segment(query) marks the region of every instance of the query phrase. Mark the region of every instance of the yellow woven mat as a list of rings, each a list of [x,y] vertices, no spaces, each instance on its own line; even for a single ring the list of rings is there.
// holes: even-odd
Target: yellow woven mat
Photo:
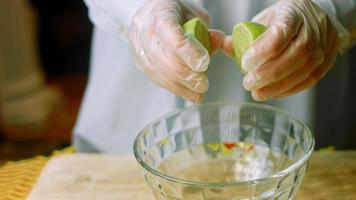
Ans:
[[[0,200],[21,200],[26,199],[27,195],[28,195],[40,174],[42,170],[47,163],[50,158],[58,155],[75,153],[74,147],[69,147],[65,149],[53,152],[52,156],[47,157],[45,156],[39,156],[29,159],[5,163],[4,165],[0,166]]]

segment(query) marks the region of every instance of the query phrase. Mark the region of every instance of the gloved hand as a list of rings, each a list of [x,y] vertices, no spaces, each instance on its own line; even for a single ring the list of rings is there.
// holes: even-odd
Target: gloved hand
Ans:
[[[310,0],[280,0],[275,4],[258,14],[252,21],[260,23],[269,27],[267,31],[251,46],[242,59],[242,67],[247,73],[243,81],[244,86],[246,90],[252,91],[252,95],[255,100],[261,101],[273,98],[285,97],[303,90],[313,85],[321,79],[330,69],[333,66],[336,59],[338,47],[338,38],[337,33],[324,12]],[[232,54],[231,38],[227,38],[223,46],[227,54]]]
[[[205,10],[197,5],[185,0],[147,0],[140,10],[135,15],[129,35],[130,43],[134,53],[135,61],[137,66],[148,74],[152,80],[179,96],[181,96],[188,100],[196,102],[201,101],[204,93],[208,90],[209,84],[206,74],[204,73],[208,68],[210,61],[209,53],[197,39],[185,34],[181,26],[185,22],[193,18],[198,17],[209,25],[209,15]],[[210,34],[212,53],[221,46],[225,36],[223,32],[215,30],[209,30]]]

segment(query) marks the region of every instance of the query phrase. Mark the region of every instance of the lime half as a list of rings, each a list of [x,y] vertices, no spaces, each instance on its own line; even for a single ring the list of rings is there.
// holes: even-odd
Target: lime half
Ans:
[[[186,22],[183,26],[184,31],[189,34],[190,34],[196,38],[207,50],[210,54],[211,53],[210,42],[209,34],[208,30],[208,26],[198,18],[194,18]]]
[[[242,70],[241,66],[241,63],[242,57],[258,37],[264,33],[267,29],[267,27],[261,24],[253,22],[243,22],[234,26],[232,35],[233,39],[233,47],[235,56],[235,60],[240,66],[242,73],[246,73]]]

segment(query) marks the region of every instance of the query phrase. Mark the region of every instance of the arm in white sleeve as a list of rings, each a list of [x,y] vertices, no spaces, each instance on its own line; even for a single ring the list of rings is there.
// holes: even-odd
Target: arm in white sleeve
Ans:
[[[128,0],[130,1],[122,0],[84,0],[89,9],[89,16],[94,25],[100,29],[114,35],[114,36],[118,36],[123,38],[127,41],[127,36],[132,19],[134,15],[143,3],[144,0]]]
[[[334,26],[338,33],[340,41],[339,50],[341,52],[343,52],[354,44],[356,40],[356,0],[312,0],[316,4],[328,15],[331,22]]]

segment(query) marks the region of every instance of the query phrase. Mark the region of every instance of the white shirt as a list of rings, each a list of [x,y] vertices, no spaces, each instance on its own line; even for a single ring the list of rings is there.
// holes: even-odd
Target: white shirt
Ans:
[[[74,143],[79,151],[96,151],[110,153],[124,153],[131,152],[134,139],[141,129],[147,124],[162,115],[177,108],[183,107],[191,104],[154,84],[144,73],[135,68],[129,46],[125,40],[133,15],[142,3],[142,0],[123,1],[119,0],[86,0],[90,12],[90,16],[96,27],[94,34],[90,76],[84,99],[74,133]],[[236,104],[252,100],[242,87],[242,78],[238,69],[232,60],[227,59],[223,54],[217,54],[210,65],[209,76],[210,87],[205,97],[205,102],[222,101]],[[216,0],[206,0],[200,2],[210,13],[213,18],[211,26],[229,33],[234,24],[251,19],[256,14],[275,1],[272,0],[220,0],[218,4]],[[269,104],[283,108],[305,120],[309,125],[313,125],[313,106],[314,99],[313,88],[296,95],[280,100],[268,102]],[[335,0],[318,0],[326,5],[324,9],[329,11],[330,15],[336,16],[335,21],[343,30],[350,25],[342,24],[343,20],[337,21],[337,17],[342,18],[351,6],[355,7],[356,0],[339,1]],[[337,10],[337,15],[333,13]]]

